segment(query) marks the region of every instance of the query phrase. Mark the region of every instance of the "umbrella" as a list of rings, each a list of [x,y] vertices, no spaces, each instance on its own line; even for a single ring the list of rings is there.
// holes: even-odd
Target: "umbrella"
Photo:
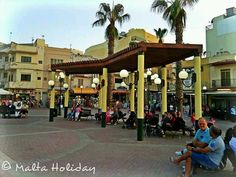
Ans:
[[[2,89],[0,89],[0,95],[13,95],[13,93],[9,91]]]

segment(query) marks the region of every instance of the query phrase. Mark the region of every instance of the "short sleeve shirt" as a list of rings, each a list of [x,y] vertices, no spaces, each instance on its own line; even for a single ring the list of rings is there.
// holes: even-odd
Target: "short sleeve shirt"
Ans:
[[[206,154],[210,157],[208,158],[217,165],[219,165],[220,162],[223,156],[225,148],[225,145],[223,140],[221,136],[219,136],[215,139],[212,139],[209,144],[208,147],[213,151]]]
[[[203,131],[204,130],[199,129],[196,133],[194,139],[200,142],[205,142],[203,143],[209,144],[212,138],[211,137],[209,132],[209,128],[207,128],[207,129]]]
[[[235,156],[236,156],[236,137],[232,137],[229,143],[229,144],[231,148],[234,152]]]

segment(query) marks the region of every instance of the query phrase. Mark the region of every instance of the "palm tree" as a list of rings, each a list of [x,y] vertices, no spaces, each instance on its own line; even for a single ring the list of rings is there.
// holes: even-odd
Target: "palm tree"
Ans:
[[[168,31],[165,27],[164,29],[158,28],[158,30],[154,29],[156,36],[159,40],[159,43],[163,43],[163,39],[166,34],[167,34]]]
[[[163,43],[163,39],[166,34],[167,34],[168,31],[165,27],[164,29],[158,28],[158,30],[154,29],[156,36],[159,40],[158,43]],[[160,67],[157,67],[158,71],[158,74],[161,75],[161,70],[162,66],[158,66]]]
[[[104,26],[107,21],[109,21],[109,23],[105,30],[105,39],[108,40],[108,56],[112,55],[114,52],[115,39],[118,38],[118,31],[115,25],[116,21],[117,22],[122,26],[122,24],[130,19],[130,15],[126,13],[125,15],[124,12],[124,8],[122,4],[116,4],[115,7],[113,3],[112,9],[109,4],[105,3],[101,3],[99,7],[101,8],[96,12],[96,16],[98,19],[92,25],[92,27],[97,26]],[[114,75],[111,73],[109,73],[108,76],[108,100],[107,104],[110,105],[111,105],[112,101],[112,90],[114,87],[114,83],[115,83],[114,79]]]
[[[163,13],[163,17],[168,23],[171,28],[171,31],[175,32],[176,39],[176,43],[178,44],[182,44],[183,42],[183,31],[186,26],[186,19],[187,15],[185,10],[184,8],[193,6],[194,4],[198,2],[198,0],[154,0],[153,4],[152,4],[151,8],[154,12]],[[183,104],[183,86],[180,78],[178,76],[176,79],[176,102],[177,110],[182,112]],[[177,61],[176,64],[176,73],[179,73],[182,69],[182,65],[181,61]]]

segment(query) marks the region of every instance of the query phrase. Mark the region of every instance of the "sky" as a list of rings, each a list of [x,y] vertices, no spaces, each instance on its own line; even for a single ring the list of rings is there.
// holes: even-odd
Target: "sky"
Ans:
[[[105,2],[111,4],[112,6],[113,0],[0,0],[0,42],[9,43],[12,41],[19,43],[30,43],[34,39],[40,38],[44,36],[45,42],[52,47],[69,48],[71,47],[82,51],[91,46],[105,41],[104,34],[108,21],[104,27],[92,27],[92,23],[97,20],[95,15],[99,8],[100,3]],[[187,18],[186,27],[184,31],[183,38],[184,43],[202,44],[205,50],[205,28],[214,17],[225,14],[227,8],[236,7],[236,0],[200,0],[197,4],[190,8],[186,8],[187,14]],[[167,43],[175,43],[175,37],[174,33],[170,32],[167,22],[163,20],[162,15],[151,11],[151,6],[154,0],[114,0],[114,4],[121,3],[124,7],[124,12],[129,13],[131,17],[130,21],[124,23],[121,28],[117,23],[118,32],[127,31],[132,28],[141,28],[150,33],[155,34],[153,29],[163,28],[167,28],[169,32],[163,40]]]

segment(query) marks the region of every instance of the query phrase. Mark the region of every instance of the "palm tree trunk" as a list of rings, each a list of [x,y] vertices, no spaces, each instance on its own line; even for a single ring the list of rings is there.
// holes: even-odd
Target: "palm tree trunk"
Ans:
[[[183,113],[183,85],[181,80],[178,76],[178,74],[182,69],[182,65],[181,61],[177,61],[176,64],[176,77],[177,75],[176,80],[176,103],[177,111],[181,111],[179,112]],[[175,30],[176,38],[176,43],[178,44],[182,44],[183,42],[183,27],[182,23],[176,23],[179,25],[176,25],[176,32]]]
[[[176,103],[177,111],[180,111],[182,114],[183,108],[183,85],[181,80],[178,76],[178,74],[182,69],[182,65],[181,61],[177,61],[176,64],[176,75],[177,73],[176,82]]]
[[[107,104],[108,106],[112,106],[113,96],[112,91],[114,88],[115,82],[115,78],[113,73],[108,73],[108,81],[107,96]],[[110,35],[108,41],[108,56],[112,55],[114,52],[114,45],[115,39],[114,41],[114,36]]]

